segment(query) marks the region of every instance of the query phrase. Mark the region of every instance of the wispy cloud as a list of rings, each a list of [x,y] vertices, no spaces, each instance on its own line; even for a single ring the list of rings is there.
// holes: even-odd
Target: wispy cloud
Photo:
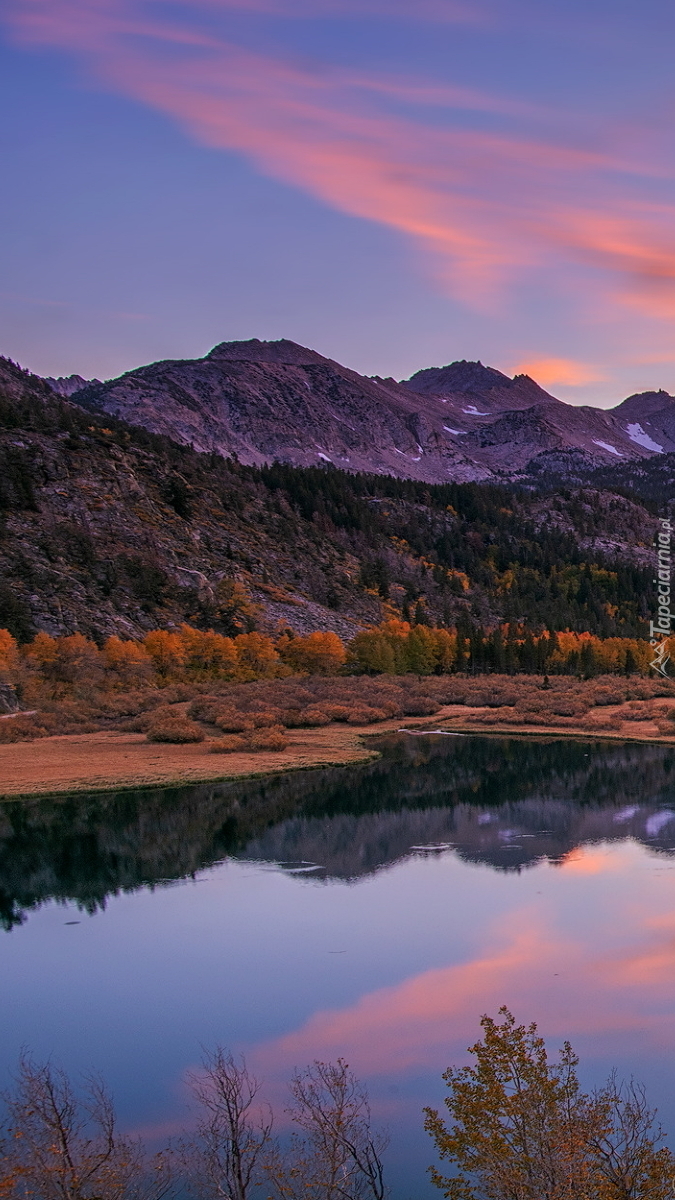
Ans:
[[[201,0],[189,6],[127,0],[9,0],[5,13],[16,37],[33,44],[77,52],[95,79],[173,118],[200,143],[245,154],[261,171],[303,189],[342,212],[383,225],[406,236],[421,248],[436,277],[459,299],[478,306],[490,304],[533,274],[580,273],[577,291],[590,312],[593,304],[620,317],[627,307],[663,319],[675,315],[675,205],[650,203],[650,182],[669,173],[661,161],[622,154],[619,134],[605,141],[549,121],[525,101],[424,80],[389,78],[249,52],[214,31],[213,16],[238,8],[294,16],[340,13],[413,13],[410,0],[352,0],[223,0]],[[464,8],[439,0],[413,8],[417,18],[462,20]],[[579,364],[564,367],[558,359],[555,368],[573,384],[587,381]],[[445,109],[442,121],[424,113],[425,107]]]

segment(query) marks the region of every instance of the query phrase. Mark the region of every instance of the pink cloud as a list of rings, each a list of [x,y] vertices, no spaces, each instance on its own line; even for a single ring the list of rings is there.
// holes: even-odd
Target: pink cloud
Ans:
[[[513,368],[513,374],[526,374],[535,379],[542,387],[558,386],[577,387],[604,380],[606,377],[602,372],[588,364],[565,358],[550,357],[525,359]],[[576,857],[568,857],[563,864],[569,869],[586,870],[589,857],[588,853],[574,851]]]
[[[300,188],[346,214],[386,226],[416,243],[442,285],[464,302],[485,306],[533,272],[556,273],[564,263],[583,266],[584,303],[620,316],[625,307],[667,319],[675,313],[675,206],[651,207],[644,195],[652,176],[668,174],[661,162],[630,158],[573,131],[563,138],[557,118],[548,137],[530,133],[533,121],[539,129],[548,117],[518,100],[426,81],[390,79],[254,54],[217,36],[201,16],[243,7],[286,15],[345,12],[343,0],[206,0],[169,9],[144,0],[9,0],[6,17],[17,39],[78,53],[95,79],[171,117],[199,142],[245,155],[263,172]],[[410,0],[352,1],[353,12],[412,13]],[[464,128],[458,114],[474,111],[500,118],[495,131]],[[430,0],[423,13],[438,19],[460,19],[464,9],[438,0]],[[424,119],[425,105],[447,109],[446,124]],[[581,382],[582,365],[560,366],[556,369]]]
[[[282,1083],[294,1069],[315,1059],[346,1057],[358,1075],[389,1077],[437,1069],[439,1073],[449,1064],[466,1058],[466,1047],[478,1035],[478,1020],[483,1011],[495,1015],[505,1002],[520,1021],[539,1020],[545,1036],[560,1045],[565,1038],[600,1050],[628,1034],[652,1052],[664,1053],[675,1049],[675,1015],[672,1011],[672,973],[675,962],[674,919],[652,922],[633,912],[624,914],[640,949],[623,948],[598,956],[596,947],[544,925],[537,913],[528,908],[512,914],[493,929],[495,946],[483,948],[465,962],[424,972],[395,985],[366,994],[346,1008],[318,1011],[298,1029],[282,1037],[250,1047],[246,1057],[257,1073],[271,1079],[275,1104],[282,1096]],[[595,854],[589,851],[587,867],[599,867]],[[649,1003],[645,1005],[645,988],[649,993]]]

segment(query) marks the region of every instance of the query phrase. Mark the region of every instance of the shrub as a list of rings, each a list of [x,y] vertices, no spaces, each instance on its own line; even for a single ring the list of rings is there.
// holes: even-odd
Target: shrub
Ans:
[[[424,716],[436,714],[441,706],[435,699],[427,696],[412,695],[402,697],[401,702],[401,707],[403,715],[408,716]]]
[[[277,752],[285,750],[288,744],[288,740],[282,727],[274,726],[274,727],[256,730],[251,736],[249,740],[250,748],[255,751],[273,751]]]
[[[383,710],[364,705],[352,708],[347,719],[347,723],[351,725],[365,725],[375,723],[386,719],[387,715]]]
[[[322,708],[311,706],[301,712],[301,726],[308,727],[317,727],[324,726],[330,723],[330,717]]]
[[[348,704],[325,704],[321,706],[330,721],[339,722],[347,722],[351,710]]]
[[[217,739],[212,739],[208,744],[208,753],[231,753],[244,751],[248,749],[248,743],[244,738],[234,735],[230,735]]]
[[[620,710],[617,716],[620,721],[648,721],[654,720],[657,714],[653,704],[649,703],[636,704],[634,701],[627,708]]]
[[[149,725],[147,732],[147,740],[153,742],[163,742],[180,744],[202,742],[205,736],[199,725],[183,716],[164,716],[155,714]]]
[[[190,718],[200,721],[206,721],[211,723],[215,723],[215,719],[219,713],[223,711],[223,702],[221,697],[210,695],[196,697],[188,707],[187,713]]]
[[[591,694],[593,703],[597,706],[617,705],[622,704],[625,698],[625,688],[600,686],[593,689]]]
[[[254,727],[253,720],[246,715],[238,712],[232,709],[221,709],[215,717],[214,722],[216,726],[226,733],[239,734],[251,731]]]
[[[19,716],[0,720],[0,744],[15,743],[49,736],[49,731],[33,717],[25,716]]]
[[[269,709],[267,710],[254,711],[249,714],[255,728],[260,729],[269,728],[275,726],[279,726],[282,716],[281,710],[277,709]]]

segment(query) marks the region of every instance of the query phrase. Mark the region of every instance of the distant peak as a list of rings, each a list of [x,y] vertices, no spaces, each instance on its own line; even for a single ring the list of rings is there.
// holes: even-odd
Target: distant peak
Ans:
[[[90,379],[86,379],[76,373],[66,377],[45,377],[45,381],[55,393],[67,398],[88,386],[100,384],[102,382],[96,378]]]
[[[459,360],[442,367],[424,369],[415,373],[405,383],[414,390],[459,392],[480,391],[494,387],[511,387],[514,381],[506,375],[494,368],[484,366],[480,361]]]
[[[285,365],[309,365],[328,362],[326,358],[314,351],[286,339],[274,341],[262,341],[256,338],[244,341],[224,342],[215,346],[205,357],[209,360],[275,363]]]
[[[675,403],[675,397],[663,389],[658,389],[633,394],[609,411],[619,416],[638,416],[645,417],[664,410]]]

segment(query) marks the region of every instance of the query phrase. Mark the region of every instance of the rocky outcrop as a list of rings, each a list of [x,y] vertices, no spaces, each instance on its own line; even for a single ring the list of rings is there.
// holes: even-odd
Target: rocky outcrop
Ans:
[[[88,380],[77,374],[73,374],[66,377],[46,377],[45,381],[55,393],[64,397],[69,397],[86,387],[100,384],[101,380],[95,379]]]
[[[0,715],[4,716],[13,714],[19,712],[19,703],[17,695],[13,687],[9,684],[0,681]]]

